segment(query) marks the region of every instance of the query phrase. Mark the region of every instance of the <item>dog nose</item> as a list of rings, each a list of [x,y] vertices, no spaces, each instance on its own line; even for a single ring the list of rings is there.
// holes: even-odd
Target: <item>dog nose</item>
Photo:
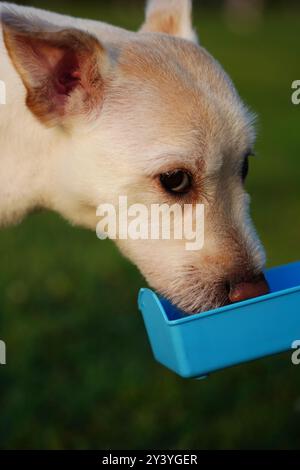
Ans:
[[[261,275],[250,281],[241,282],[230,286],[229,299],[231,303],[240,302],[249,299],[257,297],[268,294],[270,290],[267,282],[264,275],[262,273]]]

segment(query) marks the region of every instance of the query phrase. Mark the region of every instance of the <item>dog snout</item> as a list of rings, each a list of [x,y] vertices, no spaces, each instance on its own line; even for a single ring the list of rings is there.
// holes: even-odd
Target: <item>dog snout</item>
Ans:
[[[270,289],[265,277],[262,273],[260,275],[251,280],[244,281],[230,284],[229,295],[229,300],[231,303],[240,302],[249,299],[265,295],[269,293]]]

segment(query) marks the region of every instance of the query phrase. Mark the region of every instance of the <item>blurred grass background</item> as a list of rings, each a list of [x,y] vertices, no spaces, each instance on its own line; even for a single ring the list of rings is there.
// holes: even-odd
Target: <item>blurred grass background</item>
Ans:
[[[0,231],[0,338],[6,341],[8,365],[0,368],[0,448],[5,449],[29,449],[153,448],[243,449],[254,448],[300,448],[300,368],[291,365],[290,356],[286,354],[218,373],[205,381],[184,381],[154,362],[136,303],[137,294],[144,281],[135,268],[120,256],[113,244],[97,241],[95,234],[72,228],[57,216],[48,213],[30,216],[20,227]],[[202,43],[224,66],[231,75],[244,99],[259,116],[257,152],[259,156],[252,164],[248,185],[252,196],[253,216],[268,253],[268,265],[274,265],[299,259],[300,207],[300,143],[299,139],[300,107],[291,105],[291,82],[300,78],[299,51],[300,14],[296,3],[291,7],[288,1],[266,9],[262,18],[255,28],[237,30],[225,20],[220,2],[214,2],[215,9],[199,8],[196,0],[195,24],[201,36]],[[135,30],[143,20],[143,1],[32,1],[24,3],[80,16],[95,18]]]

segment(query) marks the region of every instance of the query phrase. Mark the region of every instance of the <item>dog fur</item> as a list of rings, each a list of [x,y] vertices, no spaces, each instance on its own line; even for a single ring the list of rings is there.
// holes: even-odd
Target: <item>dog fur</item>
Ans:
[[[240,176],[245,155],[253,148],[255,137],[252,114],[246,109],[228,76],[216,60],[198,44],[191,17],[192,4],[190,0],[151,0],[147,5],[145,22],[139,32],[135,33],[95,21],[77,19],[31,8],[0,3],[1,22],[0,31],[0,77],[7,85],[7,104],[0,107],[0,222],[2,226],[19,222],[33,209],[42,208],[56,211],[73,224],[96,230],[96,208],[103,203],[117,204],[119,195],[127,195],[129,202],[146,204],[205,203],[205,247],[197,252],[186,252],[184,240],[116,241],[121,251],[135,263],[152,286],[184,310],[190,313],[220,306],[228,302],[227,283],[251,279],[261,272],[265,261],[264,252],[249,216],[249,199]],[[185,169],[193,175],[194,191],[176,199],[159,185],[159,175],[175,169]]]

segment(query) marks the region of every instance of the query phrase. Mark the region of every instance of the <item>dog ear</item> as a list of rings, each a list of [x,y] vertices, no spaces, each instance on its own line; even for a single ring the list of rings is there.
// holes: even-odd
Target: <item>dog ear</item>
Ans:
[[[183,38],[194,42],[198,42],[197,36],[192,26],[192,0],[148,0],[146,10],[146,20],[140,31],[143,32],[160,32]]]
[[[1,16],[5,44],[12,62],[20,76],[27,90],[27,106],[38,119],[48,126],[53,126],[57,125],[70,126],[80,117],[88,121],[98,115],[101,109],[103,98],[105,78],[108,73],[110,63],[108,55],[103,47],[95,37],[76,29],[61,29],[41,20],[24,17],[5,9]]]

